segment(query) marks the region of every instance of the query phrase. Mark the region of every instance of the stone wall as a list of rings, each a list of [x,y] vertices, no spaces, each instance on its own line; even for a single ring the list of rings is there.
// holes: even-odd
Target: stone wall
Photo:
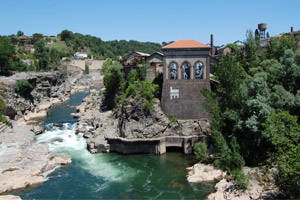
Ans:
[[[165,56],[164,59],[164,80],[162,94],[161,105],[163,110],[167,115],[172,116],[179,119],[193,119],[208,118],[209,114],[203,106],[205,99],[201,92],[202,88],[210,89],[209,75],[210,63],[209,56],[208,58],[209,49],[189,49],[185,50],[179,49],[173,49],[164,51]],[[202,79],[195,79],[195,63],[199,61],[202,62],[204,66],[204,71]],[[170,79],[169,72],[169,66],[173,61],[178,65],[177,79],[174,80]],[[184,62],[188,62],[190,65],[190,78],[185,80],[182,76],[181,69]]]
[[[166,83],[164,83],[163,88],[162,104],[162,108],[167,115],[172,116],[181,119],[193,119],[208,118],[209,114],[203,106],[203,103],[205,99],[201,92],[201,88],[205,88],[209,89],[209,83],[203,82],[196,80],[191,80],[187,81],[183,80],[179,80],[175,82],[170,81]],[[173,90],[176,93],[172,93]]]

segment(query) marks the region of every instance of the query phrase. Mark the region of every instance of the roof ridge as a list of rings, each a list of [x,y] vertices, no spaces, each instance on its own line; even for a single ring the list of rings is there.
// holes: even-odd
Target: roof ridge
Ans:
[[[178,40],[162,47],[162,49],[177,48],[209,48],[209,46],[203,43],[199,42],[195,40],[190,39],[188,40]]]

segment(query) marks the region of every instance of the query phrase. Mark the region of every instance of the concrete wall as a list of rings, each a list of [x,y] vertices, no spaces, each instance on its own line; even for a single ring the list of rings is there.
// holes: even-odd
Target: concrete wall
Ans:
[[[167,136],[169,137],[165,137],[146,139],[136,139],[114,138],[106,138],[107,141],[110,146],[110,152],[116,152],[126,154],[146,153],[153,154],[163,154],[167,152],[167,147],[180,147],[185,154],[191,154],[193,151],[193,147],[196,142],[200,140],[205,140],[207,136]]]
[[[95,70],[102,69],[102,66],[104,62],[104,60],[73,60],[70,62],[70,66],[71,65],[81,68],[83,70],[85,69],[85,65],[88,64],[90,70]]]

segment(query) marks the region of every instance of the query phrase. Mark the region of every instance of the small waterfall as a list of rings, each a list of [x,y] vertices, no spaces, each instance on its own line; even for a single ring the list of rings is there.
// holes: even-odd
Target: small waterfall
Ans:
[[[63,123],[61,127],[54,126],[52,122],[46,125],[46,131],[42,134],[37,136],[37,143],[45,143],[49,145],[50,150],[58,152],[63,152],[69,154],[73,159],[79,163],[81,168],[87,171],[94,176],[100,177],[106,180],[113,181],[124,181],[134,174],[130,168],[123,169],[113,165],[109,162],[109,158],[107,154],[92,154],[87,150],[87,146],[86,142],[81,133],[75,135],[76,127],[76,123]]]

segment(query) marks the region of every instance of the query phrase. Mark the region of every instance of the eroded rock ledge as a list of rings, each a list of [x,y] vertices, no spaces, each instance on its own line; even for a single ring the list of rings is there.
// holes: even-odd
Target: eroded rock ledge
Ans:
[[[183,152],[191,153],[193,144],[201,139],[205,139],[205,136],[210,134],[209,122],[207,119],[189,120],[178,120],[174,119],[171,121],[163,112],[160,107],[160,103],[158,99],[154,99],[154,108],[150,114],[146,115],[141,109],[142,103],[138,100],[131,98],[126,99],[126,101],[116,112],[109,111],[103,112],[100,110],[101,98],[100,92],[92,89],[90,95],[84,99],[84,101],[77,109],[79,112],[73,115],[79,118],[79,119],[77,132],[83,133],[87,141],[89,151],[93,153],[114,151],[122,153],[155,153],[160,154],[166,152],[165,148],[169,146],[182,148]]]
[[[35,141],[35,134],[30,131],[31,127],[29,126],[21,126],[14,124],[17,129],[10,129],[5,131],[0,134],[0,194],[23,188],[40,184],[46,181],[46,175],[57,167],[71,163],[71,158],[66,154],[60,153],[50,152],[47,144],[37,144]]]
[[[225,172],[221,170],[215,168],[211,165],[198,163],[193,166],[187,169],[188,173],[187,180],[192,183],[216,182],[215,188],[215,192],[211,193],[207,198],[209,200],[238,200],[269,199],[276,199],[279,190],[276,186],[274,177],[276,173],[276,169],[269,169],[265,167],[258,168],[254,168],[244,167],[243,173],[249,177],[249,185],[247,190],[243,191],[239,190],[235,183],[232,182]]]

